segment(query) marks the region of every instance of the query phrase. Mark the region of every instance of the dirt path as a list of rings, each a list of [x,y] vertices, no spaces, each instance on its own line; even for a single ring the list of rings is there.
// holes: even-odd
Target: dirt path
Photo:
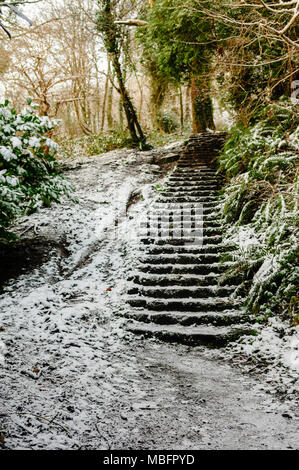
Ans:
[[[260,391],[256,381],[234,371],[230,366],[222,364],[216,360],[207,360],[198,352],[182,347],[147,342],[137,345],[130,351],[127,360],[133,361],[134,367],[129,367],[126,376],[126,384],[116,386],[117,399],[112,399],[109,403],[109,409],[103,415],[103,421],[98,425],[112,448],[143,449],[273,449],[298,448],[298,419],[283,417],[283,406],[272,400],[267,393]],[[115,374],[119,379],[124,372],[116,369]],[[125,361],[118,365],[125,366]]]
[[[29,228],[22,242],[30,246],[31,239],[49,242],[49,251],[40,262],[30,266],[30,249],[27,253],[28,265],[23,273],[8,283],[0,297],[0,445],[6,449],[273,449],[298,448],[299,419],[294,410],[294,401],[280,402],[272,393],[272,389],[258,377],[249,377],[222,360],[223,352],[161,343],[132,336],[125,331],[125,321],[121,316],[126,275],[134,263],[134,244],[123,239],[107,240],[104,235],[111,221],[116,193],[125,200],[142,189],[148,195],[151,184],[157,184],[161,175],[157,167],[139,158],[133,151],[109,155],[102,160],[91,159],[68,174],[76,185],[80,203],[75,205],[68,202],[42,211],[19,223],[20,232]],[[141,199],[135,206],[141,210],[145,202]]]

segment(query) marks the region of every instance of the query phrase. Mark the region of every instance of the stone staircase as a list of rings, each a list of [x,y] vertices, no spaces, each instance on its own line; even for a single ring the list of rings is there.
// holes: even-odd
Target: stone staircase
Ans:
[[[237,285],[218,285],[218,279],[225,268],[233,263],[231,255],[234,246],[222,244],[222,230],[217,209],[217,194],[222,182],[213,167],[213,161],[223,144],[227,134],[206,134],[192,135],[181,155],[175,169],[170,175],[163,189],[159,194],[145,220],[140,237],[140,254],[135,271],[130,275],[127,301],[130,307],[126,309],[125,314],[131,320],[128,325],[129,331],[147,336],[154,336],[164,340],[173,341],[194,345],[203,344],[210,346],[221,346],[243,334],[250,332],[250,317],[242,311],[242,300],[231,297]],[[226,261],[221,261],[224,254]]]

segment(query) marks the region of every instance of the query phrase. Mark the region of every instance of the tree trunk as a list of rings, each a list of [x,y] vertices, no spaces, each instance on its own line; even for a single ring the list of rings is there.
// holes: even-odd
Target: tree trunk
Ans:
[[[107,65],[108,63],[107,70],[107,74],[105,82],[104,95],[103,99],[102,112],[101,123],[100,132],[102,133],[104,129],[106,112],[106,106],[108,91],[110,75],[111,64],[109,55],[107,55]]]
[[[104,43],[107,51],[110,55],[113,67],[118,83],[118,90],[120,94],[123,106],[132,140],[137,144],[144,145],[146,140],[140,125],[133,105],[126,88],[120,64],[120,56],[117,26],[114,23],[114,18],[111,5],[111,0],[101,0],[102,8],[98,16],[98,29],[103,35]]]
[[[119,103],[119,126],[121,130],[122,132],[123,130],[123,124],[124,126],[123,117],[123,108],[122,101],[120,98]]]
[[[188,123],[191,121],[191,113],[190,106],[191,98],[190,91],[190,86],[187,86],[185,90],[185,122]]]
[[[112,59],[113,67],[115,71],[117,79],[123,106],[127,121],[129,130],[132,138],[134,142],[139,143],[145,142],[145,137],[138,121],[136,113],[128,93],[124,84],[118,54],[114,53]]]
[[[113,129],[113,118],[112,114],[113,100],[113,86],[114,85],[110,84],[107,101],[107,120],[108,128],[109,130]]]
[[[162,132],[162,128],[160,124],[160,114],[161,110],[165,97],[168,87],[168,82],[165,77],[161,77],[157,71],[155,64],[150,64],[149,71],[151,78],[151,86],[150,105],[152,121],[153,127],[158,129]]]
[[[184,127],[184,116],[183,101],[182,88],[180,85],[179,90],[179,96],[180,114],[180,128],[182,133],[183,133]]]

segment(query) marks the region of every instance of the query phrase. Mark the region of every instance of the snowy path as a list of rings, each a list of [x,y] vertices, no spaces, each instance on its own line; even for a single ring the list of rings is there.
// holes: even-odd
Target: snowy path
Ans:
[[[68,172],[76,186],[80,203],[76,205],[69,202],[43,210],[22,221],[18,227],[19,233],[26,231],[26,239],[54,244],[46,261],[11,281],[0,298],[0,446],[10,449],[232,449],[273,449],[298,448],[299,417],[295,415],[292,402],[280,403],[266,384],[237,370],[221,360],[222,352],[160,343],[131,336],[123,329],[124,319],[119,315],[123,306],[122,296],[126,274],[134,263],[134,244],[122,239],[109,239],[109,228],[114,221],[115,194],[125,203],[141,189],[150,198],[149,185],[159,183],[159,167],[150,164],[150,155],[143,153],[143,161],[132,150],[110,153],[104,157],[85,160],[83,165]],[[142,210],[145,201],[140,200],[134,206]]]

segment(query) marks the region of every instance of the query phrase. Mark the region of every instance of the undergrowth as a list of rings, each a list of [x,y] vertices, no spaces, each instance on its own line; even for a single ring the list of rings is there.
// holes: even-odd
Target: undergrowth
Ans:
[[[114,130],[97,135],[86,136],[73,139],[68,138],[60,140],[60,156],[70,158],[76,158],[82,156],[92,156],[97,155],[118,149],[127,148],[132,148],[136,146],[130,137],[128,133]]]
[[[60,145],[60,157],[65,158],[75,158],[87,156],[94,156],[103,154],[110,151],[127,148],[129,149],[136,148],[136,143],[133,142],[128,133],[116,130],[112,130],[98,135],[87,136],[73,139],[61,139],[59,143]],[[168,134],[161,132],[153,132],[148,135],[147,140],[148,144],[147,149],[154,147],[160,147],[185,138],[189,135],[186,131],[184,135],[180,133],[174,133]]]
[[[266,321],[270,316],[279,315],[284,319],[288,319],[293,326],[299,324],[298,300],[299,271],[298,266],[299,249],[298,244],[298,198],[299,188],[298,165],[299,135],[297,108],[288,101],[285,100],[270,104],[258,117],[250,128],[238,127],[234,128],[219,159],[219,171],[224,172],[229,181],[222,193],[222,211],[223,221],[226,225],[229,243],[234,242],[238,248],[234,255],[235,265],[222,275],[222,281],[237,278],[240,282],[237,293],[247,296],[246,306],[248,311],[255,314],[258,321]]]

